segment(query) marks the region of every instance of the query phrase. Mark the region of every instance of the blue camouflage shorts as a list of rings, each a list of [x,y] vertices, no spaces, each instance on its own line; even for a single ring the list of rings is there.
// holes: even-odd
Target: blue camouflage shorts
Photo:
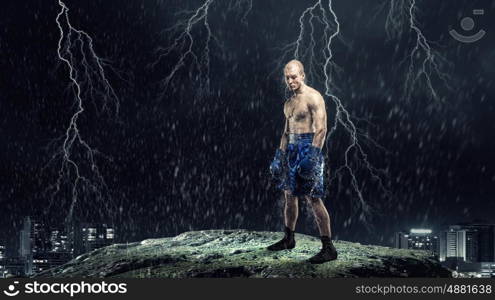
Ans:
[[[323,180],[324,162],[324,158],[322,154],[320,154],[319,161],[314,170],[317,175],[313,180],[305,179],[299,176],[298,172],[299,164],[305,157],[309,148],[312,144],[314,133],[306,133],[302,134],[290,134],[289,143],[286,152],[286,161],[284,161],[284,173],[281,181],[277,186],[278,189],[290,191],[293,196],[302,196],[306,195],[311,197],[320,198],[324,197],[324,184]]]

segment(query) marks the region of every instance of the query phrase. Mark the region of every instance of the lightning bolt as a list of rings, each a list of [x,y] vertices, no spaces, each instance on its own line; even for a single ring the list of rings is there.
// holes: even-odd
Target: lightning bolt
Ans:
[[[364,167],[370,176],[377,182],[380,189],[389,196],[390,193],[383,183],[382,179],[384,172],[374,167],[371,163],[360,139],[365,138],[377,146],[380,146],[368,136],[360,132],[353,121],[351,115],[335,92],[340,90],[335,83],[335,77],[343,71],[334,61],[332,46],[333,46],[340,33],[340,24],[332,4],[332,0],[318,0],[311,6],[306,8],[299,18],[299,35],[295,41],[283,47],[283,54],[278,64],[283,67],[282,63],[294,58],[300,60],[307,66],[308,81],[323,79],[325,88],[324,95],[331,99],[336,108],[333,125],[327,134],[327,140],[331,140],[340,125],[351,140],[344,150],[344,163],[338,167],[329,182],[332,182],[343,173],[347,173],[350,177],[351,184],[357,199],[354,203],[354,214],[369,229],[373,227],[370,221],[370,217],[375,210],[365,199],[362,190],[362,184],[358,178],[357,173],[360,166]],[[328,152],[328,146],[327,142],[326,147]],[[317,35],[322,37],[317,39]]]
[[[117,117],[119,110],[119,100],[105,73],[105,69],[108,65],[106,61],[96,55],[92,39],[87,33],[72,26],[69,19],[69,9],[62,0],[58,0],[60,10],[56,18],[56,22],[60,32],[60,38],[58,42],[57,53],[59,60],[66,65],[69,71],[68,75],[72,92],[75,110],[63,135],[51,143],[48,147],[56,149],[45,168],[52,164],[59,164],[57,181],[48,187],[45,192],[51,193],[52,203],[54,198],[62,189],[66,180],[69,184],[71,200],[66,222],[70,222],[73,216],[75,206],[81,197],[80,193],[93,193],[100,201],[108,195],[108,187],[97,165],[97,155],[110,159],[96,149],[90,146],[82,136],[78,126],[80,119],[85,111],[85,103],[91,100],[99,113],[108,112]]]
[[[406,21],[409,20],[409,12],[407,4],[410,0],[388,0],[381,5],[380,10],[385,9],[386,4],[390,4],[385,23],[385,28],[388,40],[389,42],[393,39],[401,37],[408,26]]]
[[[425,86],[430,97],[438,103],[443,102],[442,98],[438,93],[433,84],[434,79],[440,79],[448,90],[453,90],[449,84],[450,77],[446,72],[442,71],[442,67],[451,64],[441,54],[432,47],[433,43],[426,38],[421,29],[417,20],[418,9],[416,0],[391,0],[386,20],[385,27],[389,41],[395,39],[402,37],[406,32],[413,34],[415,42],[410,52],[400,64],[408,64],[405,80],[403,87],[403,99],[409,103],[416,90],[420,90]]]
[[[180,70],[187,67],[189,68],[189,74],[197,74],[194,79],[198,81],[199,86],[196,90],[198,96],[210,93],[210,55],[212,47],[215,45],[221,49],[222,47],[220,42],[213,33],[209,20],[210,10],[215,0],[205,0],[202,5],[195,10],[178,12],[185,16],[173,26],[163,31],[174,38],[168,47],[158,49],[158,58],[152,65],[152,67],[156,66],[161,60],[171,57],[174,53],[178,54],[178,58],[171,68],[171,70],[162,81],[163,91],[162,96],[169,88],[172,81]],[[241,21],[247,25],[247,17],[252,8],[252,0],[231,0],[228,5],[228,10],[233,10],[242,13]],[[195,30],[202,30],[206,33],[200,37],[194,34]]]
[[[228,10],[234,10],[238,12],[241,17],[241,22],[245,25],[247,26],[247,17],[251,11],[253,6],[252,1],[253,0],[231,0],[228,7]]]

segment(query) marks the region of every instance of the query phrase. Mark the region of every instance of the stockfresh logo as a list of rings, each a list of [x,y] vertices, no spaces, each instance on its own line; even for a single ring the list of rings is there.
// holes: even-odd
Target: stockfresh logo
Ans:
[[[10,284],[7,289],[3,291],[5,295],[9,296],[10,297],[16,296],[21,292],[18,290],[16,290],[16,286],[19,282],[18,281],[14,281],[14,284]]]

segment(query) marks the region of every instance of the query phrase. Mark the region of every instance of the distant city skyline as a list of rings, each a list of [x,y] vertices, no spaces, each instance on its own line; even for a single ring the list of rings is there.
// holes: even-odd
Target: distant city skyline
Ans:
[[[0,244],[0,258],[4,262],[2,271],[8,270],[14,275],[27,276],[63,264],[80,255],[102,247],[114,244],[115,234],[114,228],[104,224],[75,223],[70,226],[64,225],[60,228],[48,225],[26,216],[23,220],[23,228],[18,232],[19,243],[17,246],[17,255],[7,255],[2,258],[2,251],[5,246]]]
[[[407,232],[396,232],[394,247],[401,249],[414,249],[431,251],[440,262],[445,266],[455,271],[461,277],[495,277],[495,224],[468,223],[464,223],[451,225],[437,232],[427,228],[417,229],[411,229]]]

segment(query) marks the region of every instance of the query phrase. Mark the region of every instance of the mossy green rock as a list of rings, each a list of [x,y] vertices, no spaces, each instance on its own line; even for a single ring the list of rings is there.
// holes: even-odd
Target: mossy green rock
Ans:
[[[441,266],[429,252],[424,251],[395,249],[386,247],[365,245],[342,241],[333,242],[340,254],[337,260],[319,265],[311,265],[306,260],[319,251],[321,245],[318,238],[296,233],[297,246],[293,249],[276,252],[267,251],[265,247],[280,239],[283,234],[278,232],[263,232],[240,230],[207,230],[186,232],[172,238],[151,239],[129,244],[117,244],[102,248],[80,256],[64,265],[39,273],[37,277],[88,277],[165,278],[220,277],[284,278],[370,277],[451,277],[451,272]]]

